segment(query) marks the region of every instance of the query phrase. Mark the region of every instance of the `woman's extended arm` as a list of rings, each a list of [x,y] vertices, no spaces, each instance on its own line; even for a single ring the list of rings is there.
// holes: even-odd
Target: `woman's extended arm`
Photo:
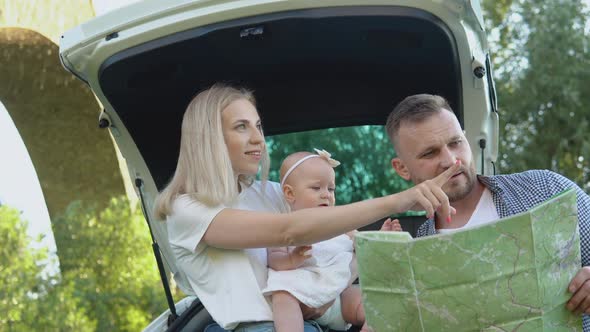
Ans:
[[[418,206],[426,210],[428,216],[433,215],[438,210],[442,216],[451,216],[451,208],[447,197],[441,188],[460,168],[460,163],[457,163],[433,179],[425,181],[407,190],[400,193],[340,206],[303,209],[289,213],[279,214],[230,209],[225,209],[218,213],[209,226],[203,238],[204,242],[214,247],[231,249],[294,246],[308,245],[325,240],[361,227],[389,215],[404,212]]]

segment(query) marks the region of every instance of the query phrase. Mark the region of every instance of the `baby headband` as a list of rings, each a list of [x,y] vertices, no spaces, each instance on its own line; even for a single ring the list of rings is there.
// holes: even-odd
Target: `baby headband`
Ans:
[[[298,166],[305,161],[309,159],[318,157],[323,159],[327,161],[332,168],[337,167],[341,163],[333,158],[331,158],[331,154],[324,150],[320,150],[313,148],[317,154],[313,154],[305,156],[292,165],[286,172],[283,178],[280,183],[280,185],[282,188],[287,178],[294,170]]]

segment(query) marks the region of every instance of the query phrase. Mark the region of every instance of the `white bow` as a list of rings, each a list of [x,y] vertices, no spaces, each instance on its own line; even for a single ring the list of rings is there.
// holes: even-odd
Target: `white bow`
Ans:
[[[340,165],[340,162],[332,158],[330,153],[322,149],[323,150],[321,150],[314,148],[314,149],[318,155],[329,163],[332,168],[336,167]]]

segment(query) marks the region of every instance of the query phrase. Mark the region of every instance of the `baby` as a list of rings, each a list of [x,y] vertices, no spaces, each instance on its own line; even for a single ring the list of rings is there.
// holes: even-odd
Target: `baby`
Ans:
[[[316,308],[335,300],[322,317],[316,320],[319,324],[337,330],[347,330],[351,324],[364,327],[361,331],[367,331],[360,289],[351,285],[351,271],[350,266],[354,256],[353,239],[354,234],[351,232],[313,245],[290,248],[268,248],[269,276],[267,286],[262,292],[266,295],[272,293],[272,304],[275,328],[278,332],[291,331],[303,332],[303,319],[299,303]],[[333,168],[339,165],[339,162],[331,158],[327,151],[314,149],[318,153],[297,152],[290,155],[284,160],[280,170],[281,186],[285,198],[292,211],[293,210],[335,205],[335,173]],[[380,230],[389,230],[402,231],[398,221],[388,219]]]

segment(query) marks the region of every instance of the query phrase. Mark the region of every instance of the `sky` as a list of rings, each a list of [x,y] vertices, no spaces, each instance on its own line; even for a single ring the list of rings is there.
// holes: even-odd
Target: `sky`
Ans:
[[[35,170],[25,146],[10,116],[0,100],[0,149],[2,157],[0,164],[0,201],[3,205],[7,205],[17,209],[22,212],[22,217],[29,222],[28,234],[34,239],[39,235],[46,235],[40,245],[47,247],[53,252],[55,251],[55,244],[49,221],[49,215]]]
[[[121,7],[130,3],[136,2],[139,0],[93,0],[91,1],[95,11],[95,13],[97,16],[105,13],[114,9]]]

